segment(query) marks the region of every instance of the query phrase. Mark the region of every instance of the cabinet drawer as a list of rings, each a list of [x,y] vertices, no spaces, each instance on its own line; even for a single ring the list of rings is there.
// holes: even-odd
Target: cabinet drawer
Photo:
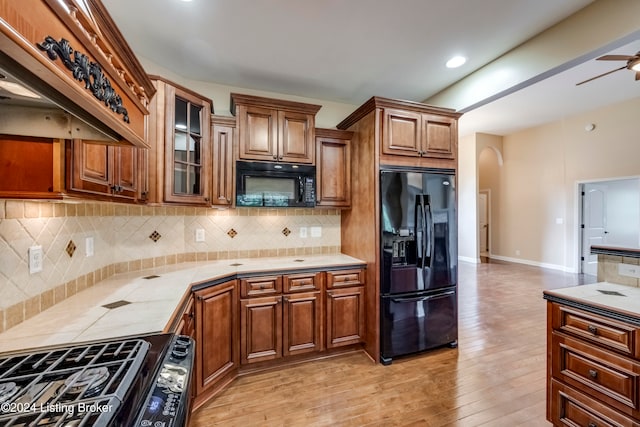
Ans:
[[[303,273],[299,274],[283,275],[283,290],[285,293],[302,292],[320,290],[321,288],[321,283],[322,273]]]
[[[555,380],[551,380],[551,404],[550,421],[556,426],[614,427],[640,427],[639,423],[596,401],[572,388],[561,383]]]
[[[638,405],[639,401],[638,390],[640,375],[640,364],[606,350],[600,349],[595,346],[557,333],[553,333],[552,340],[552,377],[561,380],[587,394],[613,406],[630,415],[638,416]]]
[[[355,269],[351,270],[330,271],[326,273],[327,279],[327,288],[331,289],[332,288],[349,287],[363,285],[364,283],[364,270],[360,269]]]
[[[260,276],[254,277],[240,279],[241,298],[274,295],[282,292],[282,276]]]
[[[584,311],[577,309],[563,306],[553,303],[552,324],[553,329],[562,331],[568,334],[582,338],[592,342],[615,350],[621,353],[638,357],[637,342],[638,340],[639,328],[635,326]]]

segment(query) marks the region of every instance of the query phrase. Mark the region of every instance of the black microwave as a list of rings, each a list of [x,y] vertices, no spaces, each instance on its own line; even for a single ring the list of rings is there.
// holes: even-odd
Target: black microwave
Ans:
[[[280,163],[236,161],[236,206],[243,207],[315,207],[315,179],[316,171],[315,166],[307,165]]]

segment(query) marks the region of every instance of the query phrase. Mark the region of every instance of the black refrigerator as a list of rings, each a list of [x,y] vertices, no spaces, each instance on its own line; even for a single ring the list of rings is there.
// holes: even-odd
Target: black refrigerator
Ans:
[[[444,170],[399,169],[381,169],[380,184],[381,293],[380,309],[381,329],[381,362],[388,365],[396,357],[416,353],[443,345],[457,346],[457,242],[455,182],[454,171]]]

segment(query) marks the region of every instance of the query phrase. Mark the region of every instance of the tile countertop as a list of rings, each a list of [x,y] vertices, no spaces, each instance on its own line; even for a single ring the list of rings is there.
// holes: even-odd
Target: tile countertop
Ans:
[[[578,303],[587,305],[605,311],[613,311],[632,318],[636,322],[640,322],[640,288],[624,285],[605,282],[599,282],[597,283],[544,291],[545,298],[553,300],[556,299],[573,301]]]
[[[334,255],[241,259],[185,263],[117,275],[102,281],[0,334],[0,353],[36,347],[161,332],[167,327],[175,310],[188,290],[197,285],[240,274],[344,267],[365,265],[364,261],[342,254]],[[131,304],[109,309],[102,306],[123,300]],[[151,280],[143,278],[151,275],[159,275]]]

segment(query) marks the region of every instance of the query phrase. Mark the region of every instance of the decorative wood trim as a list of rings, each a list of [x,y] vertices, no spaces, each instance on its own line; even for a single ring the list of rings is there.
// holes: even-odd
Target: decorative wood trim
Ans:
[[[388,98],[374,96],[368,100],[335,127],[339,129],[348,129],[376,108],[389,108],[420,112],[421,113],[435,114],[455,118],[459,118],[463,114],[453,109],[434,106],[413,101],[392,99]]]
[[[218,125],[236,127],[237,125],[237,121],[236,117],[232,116],[225,116],[212,114],[211,117],[211,123],[214,124]]]
[[[102,102],[114,112],[119,115],[123,115],[123,121],[130,124],[130,121],[127,109],[122,104],[122,97],[116,93],[109,80],[104,74],[99,64],[89,60],[88,56],[73,49],[67,40],[63,38],[58,42],[52,36],[47,36],[43,42],[37,44],[38,48],[46,52],[49,58],[53,61],[59,58],[66,68],[71,71],[75,79],[85,83],[85,89],[89,90],[95,98]],[[73,61],[71,56],[73,53]]]
[[[334,129],[319,128],[315,128],[315,135],[317,139],[317,137],[326,138],[332,138],[345,140],[351,140],[353,136],[353,132],[344,130]]]
[[[210,104],[211,114],[214,115],[214,110],[213,101],[209,98],[205,97],[194,91],[188,88],[176,83],[161,76],[155,75],[148,75],[151,80],[161,81],[183,92],[185,92],[209,104]],[[217,117],[223,117],[222,115]]]
[[[316,114],[322,106],[318,105],[285,100],[248,95],[232,93],[230,95],[231,100],[230,107],[231,114],[235,115],[236,105],[240,104],[245,105],[259,106],[259,107],[298,112],[308,114]]]

